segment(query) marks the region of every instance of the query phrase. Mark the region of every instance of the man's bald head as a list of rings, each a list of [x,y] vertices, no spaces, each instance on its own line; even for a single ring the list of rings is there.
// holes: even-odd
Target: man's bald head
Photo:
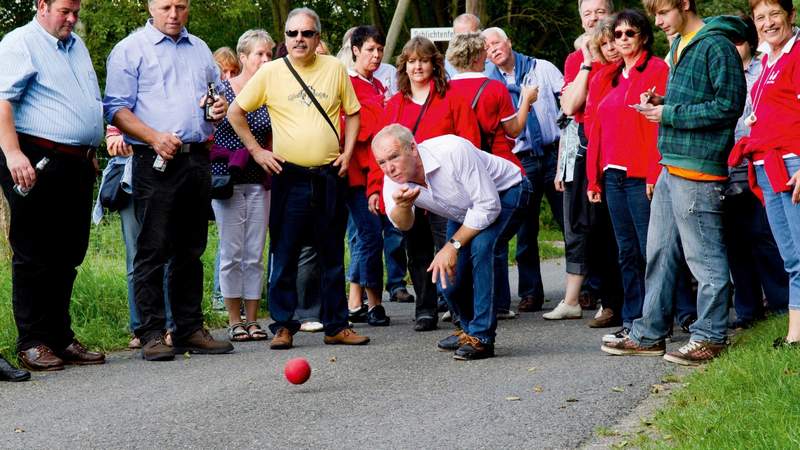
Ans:
[[[480,31],[480,19],[476,16],[467,12],[456,17],[453,22],[453,28],[454,34],[474,33]]]

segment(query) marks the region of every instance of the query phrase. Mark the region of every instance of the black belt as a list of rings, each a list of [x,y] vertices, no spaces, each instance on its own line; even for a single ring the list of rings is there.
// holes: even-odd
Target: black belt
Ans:
[[[332,169],[339,169],[334,167],[333,168],[332,163],[324,165],[318,166],[302,166],[288,162],[281,162],[282,169],[287,170],[294,173],[301,174],[316,175],[320,175]]]
[[[200,143],[183,143],[179,148],[176,154],[203,153],[207,153],[209,149],[208,143],[204,142]],[[152,146],[138,144],[140,145],[133,145],[134,150],[148,150],[155,151]]]

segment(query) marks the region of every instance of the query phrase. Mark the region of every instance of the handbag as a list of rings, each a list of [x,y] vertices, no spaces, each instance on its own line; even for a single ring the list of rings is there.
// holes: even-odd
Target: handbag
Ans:
[[[118,211],[126,207],[130,200],[130,194],[124,191],[121,184],[125,168],[125,164],[113,164],[105,174],[101,184],[99,195],[99,200],[101,205],[110,211]]]

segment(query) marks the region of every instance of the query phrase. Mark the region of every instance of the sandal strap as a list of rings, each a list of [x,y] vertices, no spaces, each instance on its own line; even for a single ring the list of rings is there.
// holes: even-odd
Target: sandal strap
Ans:
[[[249,335],[249,332],[248,332],[244,322],[240,322],[229,326],[228,329],[228,334],[230,338],[234,338],[236,336],[240,336]],[[237,329],[240,330],[241,331],[237,331]]]

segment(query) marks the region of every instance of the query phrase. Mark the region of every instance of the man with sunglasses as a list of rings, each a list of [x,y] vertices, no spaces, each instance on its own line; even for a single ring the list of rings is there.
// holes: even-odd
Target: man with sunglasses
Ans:
[[[265,64],[240,92],[229,111],[229,120],[256,162],[273,175],[270,224],[270,266],[269,297],[270,314],[274,322],[270,327],[275,336],[269,346],[273,349],[292,348],[294,335],[301,325],[294,317],[298,296],[296,284],[300,249],[308,244],[314,247],[320,262],[319,291],[322,305],[320,321],[324,324],[325,344],[363,345],[369,343],[369,338],[359,335],[349,327],[347,303],[344,293],[344,239],[347,217],[345,197],[347,186],[345,179],[359,129],[359,103],[345,68],[335,57],[315,54],[314,50],[319,43],[321,26],[319,16],[309,8],[296,8],[288,14],[285,29],[288,56]],[[245,114],[263,105],[269,108],[273,131],[273,153],[261,148],[247,125]],[[340,129],[340,115],[344,112],[344,130]],[[341,130],[344,146],[340,148]]]
[[[233,350],[231,343],[215,340],[204,327],[201,303],[203,292],[203,267],[200,258],[207,244],[207,213],[210,200],[210,170],[208,141],[215,128],[214,122],[204,120],[202,107],[208,84],[220,84],[218,68],[206,43],[188,32],[185,27],[189,17],[189,0],[148,0],[148,7],[151,17],[144,26],[118,43],[109,55],[107,63],[107,80],[104,104],[106,119],[123,132],[126,143],[133,146],[133,198],[137,219],[141,223],[134,260],[134,299],[140,315],[141,325],[134,331],[142,344],[142,357],[149,361],[172,360],[175,353],[227,353]],[[164,271],[169,278],[169,297],[175,328],[172,334],[174,348],[165,341]],[[227,103],[219,97],[211,109],[212,120],[224,118]],[[166,161],[165,169],[159,162]]]

